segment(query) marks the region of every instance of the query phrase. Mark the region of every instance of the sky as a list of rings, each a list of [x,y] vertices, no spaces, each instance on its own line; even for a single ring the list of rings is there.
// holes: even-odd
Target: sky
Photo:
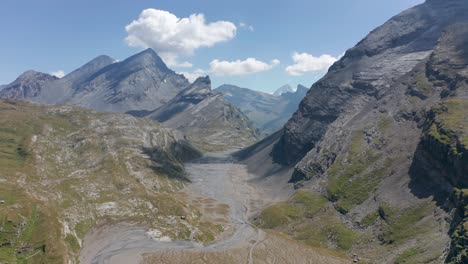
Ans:
[[[59,77],[72,71],[99,55],[108,55],[118,60],[122,60],[146,48],[153,48],[174,71],[182,73],[192,80],[200,75],[210,75],[214,88],[226,83],[271,93],[284,84],[295,85],[302,84],[308,87],[324,75],[331,64],[372,30],[403,10],[423,2],[423,0],[286,0],[237,0],[233,1],[209,0],[85,0],[76,1],[54,0],[2,0],[0,4],[0,30],[2,37],[0,41],[0,84],[8,84],[25,71],[30,69],[53,74]]]

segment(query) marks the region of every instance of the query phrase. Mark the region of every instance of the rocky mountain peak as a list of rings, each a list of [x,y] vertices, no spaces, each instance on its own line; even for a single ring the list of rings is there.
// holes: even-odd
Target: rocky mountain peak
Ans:
[[[69,81],[73,83],[87,79],[93,75],[93,74],[107,66],[113,64],[116,60],[106,55],[100,55],[90,61],[79,68],[73,71],[67,75],[63,78],[64,80]]]
[[[57,77],[45,73],[29,70],[22,74],[14,81],[10,84],[3,87],[0,93],[0,97],[5,98],[19,98],[21,99],[32,96],[33,97],[38,95],[42,89],[44,85],[49,83],[58,79]]]
[[[156,69],[164,73],[173,73],[173,71],[169,69],[162,59],[161,58],[153,49],[149,48],[145,50],[132,56],[121,62],[122,65],[125,65],[129,67],[137,67],[146,68],[151,67]]]
[[[204,76],[206,77],[200,77],[195,80],[193,84],[190,85],[187,89],[183,91],[183,95],[187,95],[189,94],[193,95],[195,94],[202,95],[206,95],[212,93],[211,85],[211,81],[209,76]]]
[[[48,80],[53,80],[58,79],[57,77],[44,73],[35,71],[33,70],[28,70],[19,76],[15,81],[32,81],[37,79]]]

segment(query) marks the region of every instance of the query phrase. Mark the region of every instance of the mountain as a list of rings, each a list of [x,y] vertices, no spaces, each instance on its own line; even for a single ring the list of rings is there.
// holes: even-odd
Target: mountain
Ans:
[[[258,137],[258,133],[247,117],[235,107],[226,102],[222,94],[211,90],[211,80],[208,76],[198,78],[193,84],[181,92],[165,105],[148,113],[136,113],[143,117],[156,120],[167,126],[181,131],[185,133],[191,141],[204,150],[217,150],[234,147],[245,146],[254,142]]]
[[[217,149],[244,146],[254,142],[258,136],[257,131],[246,116],[237,109],[225,101],[222,95],[211,90],[211,82],[208,77],[199,79],[192,86],[185,77],[172,71],[152,49],[147,49],[118,63],[109,56],[100,56],[60,79],[46,74],[30,71],[25,73],[12,83],[0,91],[0,98],[23,99],[39,103],[73,105],[81,106],[103,112],[112,112],[127,113],[140,117],[145,117],[162,122],[166,125],[184,132],[203,149]]]
[[[222,93],[228,102],[239,108],[255,125],[259,129],[261,133],[270,134],[282,128],[287,121],[296,110],[300,102],[304,97],[308,90],[305,86],[299,85],[296,92],[285,92],[278,96],[265,93],[249,89],[226,84],[219,87],[214,91]]]
[[[65,104],[82,106],[100,111],[115,112],[126,112],[134,110],[151,110],[168,102],[179,92],[189,85],[188,80],[182,75],[177,74],[168,68],[157,54],[152,49],[148,49],[119,62],[107,56],[100,56],[62,78],[45,83],[42,77],[34,75],[29,77],[27,84],[36,88],[39,92],[27,94],[21,98],[21,88],[14,82],[0,92],[0,98],[6,98],[25,99],[36,102],[50,104]]]
[[[322,79],[315,83],[283,130],[238,153],[253,173],[268,172],[267,178],[275,177],[275,171],[294,170],[285,177],[299,189],[291,199],[265,209],[255,221],[261,226],[278,230],[310,245],[331,247],[353,254],[356,262],[391,263],[468,263],[467,241],[468,167],[468,15],[468,1],[456,0],[429,0],[424,3],[401,13],[373,31],[333,65]]]
[[[180,133],[164,127],[153,121],[116,113],[102,113],[71,106],[48,106],[13,100],[0,100],[0,219],[2,228],[0,234],[0,258],[2,263],[78,263],[78,256],[86,234],[95,227],[124,222],[137,224],[161,230],[161,236],[184,240],[193,239],[207,243],[221,227],[201,219],[201,211],[181,193],[188,182],[183,163],[201,155]]]
[[[273,94],[273,95],[280,96],[285,93],[292,93],[296,91],[289,85],[285,85],[283,86],[282,86],[276,90]]]
[[[23,99],[37,96],[42,92],[43,88],[53,81],[58,80],[58,78],[51,75],[30,70],[24,73],[15,80],[15,81],[8,85],[3,85],[0,90],[1,97]]]

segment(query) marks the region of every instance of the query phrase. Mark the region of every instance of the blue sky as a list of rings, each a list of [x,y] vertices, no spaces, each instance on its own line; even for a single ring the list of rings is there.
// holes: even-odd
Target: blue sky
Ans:
[[[209,0],[92,0],[69,1],[59,0],[2,0],[0,7],[0,30],[2,37],[0,44],[0,84],[8,84],[24,71],[31,69],[48,73],[61,70],[67,73],[99,55],[106,54],[120,61],[148,46],[158,49],[166,55],[162,57],[175,59],[172,65],[189,62],[193,67],[170,67],[179,72],[210,74],[214,87],[227,83],[269,92],[285,84],[295,85],[299,83],[309,86],[325,73],[324,68],[347,49],[353,46],[373,29],[400,12],[424,1],[420,0],[329,0],[325,1],[305,0],[241,0],[231,1]],[[168,39],[167,43],[160,39],[145,40],[146,36],[157,34],[163,35],[172,30],[166,22],[173,15],[183,19],[199,13],[204,14],[204,24],[186,20],[189,25],[180,34]],[[169,13],[151,12],[149,21],[163,21],[167,27],[148,29],[154,23],[146,25],[142,19],[127,32],[126,26],[139,19],[142,10],[151,9],[168,11]],[[211,41],[201,44],[205,35]],[[172,46],[183,42],[185,46],[177,48]],[[131,34],[134,41],[124,40]],[[292,58],[296,51],[296,61]],[[325,54],[330,56],[320,57]]]

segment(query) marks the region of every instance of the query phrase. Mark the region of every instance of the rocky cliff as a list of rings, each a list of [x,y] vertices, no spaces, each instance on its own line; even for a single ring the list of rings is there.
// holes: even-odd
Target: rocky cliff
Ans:
[[[281,231],[312,245],[336,248],[357,256],[355,260],[383,263],[442,263],[451,251],[452,255],[463,254],[453,243],[453,226],[460,226],[451,213],[454,206],[449,200],[454,187],[466,189],[466,153],[468,56],[468,2],[457,0],[446,1],[432,0],[403,12],[376,29],[354,47],[347,51],[344,57],[332,66],[326,76],[315,84],[301,103],[298,110],[273,142],[272,158],[275,163],[295,168],[290,180],[302,190],[288,201],[267,208],[259,217],[258,223]],[[247,157],[256,156],[250,152]]]
[[[245,146],[254,142],[259,136],[257,131],[248,118],[240,111],[225,100],[222,94],[211,90],[211,82],[208,76],[199,78],[190,86],[181,92],[167,104],[151,112],[141,114],[146,118],[156,120],[167,126],[181,131],[187,135],[189,139],[199,147],[205,150],[218,150]]]

